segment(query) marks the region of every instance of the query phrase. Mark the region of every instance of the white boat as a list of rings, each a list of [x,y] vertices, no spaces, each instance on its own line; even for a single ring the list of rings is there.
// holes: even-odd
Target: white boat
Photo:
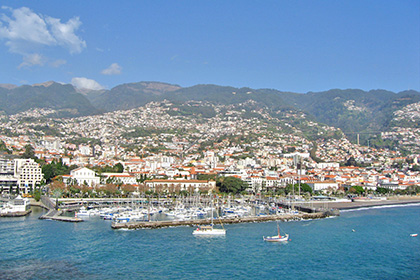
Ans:
[[[214,228],[212,223],[211,225],[201,226],[196,229],[193,233],[193,235],[224,235],[226,234],[226,230],[223,228]]]
[[[265,237],[263,235],[263,240],[269,242],[284,242],[289,240],[289,234],[287,234],[287,233],[282,236],[280,233],[279,225],[277,224],[278,235],[273,236],[269,236]]]
[[[202,235],[206,236],[219,235],[224,235],[226,234],[226,230],[223,227],[223,225],[221,221],[220,221],[222,228],[214,228],[213,219],[213,206],[212,204],[211,219],[211,223],[210,225],[200,226],[194,231],[193,230],[193,235]],[[213,200],[212,203],[213,205]]]
[[[409,235],[412,237],[417,237],[419,235],[416,233],[414,233]]]
[[[88,217],[90,216],[90,212],[83,206],[75,213],[75,217]]]

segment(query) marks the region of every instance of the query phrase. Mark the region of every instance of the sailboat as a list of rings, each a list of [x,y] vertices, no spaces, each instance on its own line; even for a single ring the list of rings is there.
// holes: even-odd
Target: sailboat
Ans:
[[[279,225],[277,222],[277,225],[278,235],[273,236],[269,236],[265,237],[263,235],[263,240],[269,242],[283,242],[288,241],[289,236],[290,235],[286,233],[283,237],[280,233]]]
[[[211,223],[210,225],[200,226],[197,229],[193,231],[193,235],[224,235],[226,234],[226,230],[223,227],[223,225],[221,221],[220,222],[222,226],[222,228],[214,228],[213,217],[213,208],[214,210],[213,204],[213,200],[212,198],[211,213]]]

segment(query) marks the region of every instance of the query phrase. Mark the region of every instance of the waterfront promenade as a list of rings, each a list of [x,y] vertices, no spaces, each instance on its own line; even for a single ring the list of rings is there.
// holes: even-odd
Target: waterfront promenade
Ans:
[[[370,207],[393,205],[401,205],[415,203],[420,203],[420,196],[393,196],[388,198],[385,200],[377,200],[373,199],[369,200],[350,201],[352,200],[344,201],[326,201],[312,202],[313,207],[328,208],[336,209],[340,210],[353,209],[361,208]]]

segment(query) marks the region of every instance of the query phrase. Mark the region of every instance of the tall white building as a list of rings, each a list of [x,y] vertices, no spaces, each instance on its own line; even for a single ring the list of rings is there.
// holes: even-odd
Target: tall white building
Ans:
[[[32,159],[22,159],[0,158],[0,193],[4,192],[7,193],[17,192],[22,193],[28,193],[36,188],[40,184],[44,177],[43,178],[42,170],[39,165]]]
[[[40,184],[44,177],[43,176],[42,170],[38,163],[37,163],[32,159],[14,159],[14,177],[18,178],[17,187],[19,188],[19,192],[28,193],[31,189],[35,189],[36,186]]]

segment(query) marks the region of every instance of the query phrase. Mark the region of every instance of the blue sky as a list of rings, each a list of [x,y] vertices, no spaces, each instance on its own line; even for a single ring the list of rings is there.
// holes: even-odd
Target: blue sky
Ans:
[[[397,92],[409,89],[420,90],[420,0],[415,0],[289,1],[220,0],[210,1],[109,1],[105,0],[77,1],[46,0],[40,1],[6,1],[1,1],[0,18],[0,83],[9,83],[18,85],[39,83],[51,80],[88,88],[111,88],[119,84],[143,81],[157,81],[177,84],[184,87],[200,84],[215,84],[239,87],[266,88],[297,92],[320,91],[336,88],[384,89]]]

